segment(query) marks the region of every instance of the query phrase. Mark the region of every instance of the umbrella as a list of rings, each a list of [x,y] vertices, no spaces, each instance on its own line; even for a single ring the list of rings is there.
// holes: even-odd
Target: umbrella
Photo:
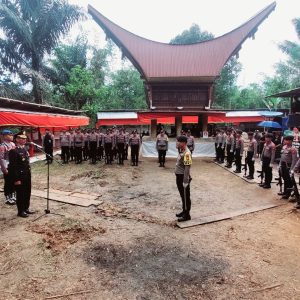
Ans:
[[[283,114],[282,112],[266,111],[262,112],[259,112],[260,115],[268,118],[280,116],[284,115]]]
[[[270,121],[263,121],[259,123],[258,126],[262,127],[277,128],[281,129],[282,128],[281,126],[278,122]]]

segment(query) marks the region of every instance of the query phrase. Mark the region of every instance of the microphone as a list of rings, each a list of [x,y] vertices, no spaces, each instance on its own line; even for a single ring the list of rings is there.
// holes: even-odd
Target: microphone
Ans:
[[[43,147],[42,146],[37,144],[33,142],[29,142],[29,144],[31,144],[37,147],[38,148],[43,149]]]

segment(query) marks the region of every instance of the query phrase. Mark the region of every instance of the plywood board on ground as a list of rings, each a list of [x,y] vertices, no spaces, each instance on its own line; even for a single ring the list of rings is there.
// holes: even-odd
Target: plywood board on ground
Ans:
[[[101,196],[99,195],[89,194],[79,193],[81,192],[77,192],[69,194],[73,197],[85,198],[91,200],[95,200]]]
[[[264,210],[276,207],[285,204],[283,203],[269,203],[271,204],[266,204],[258,206],[245,208],[240,210],[225,213],[207,216],[193,219],[189,221],[183,222],[178,222],[177,225],[180,228],[186,228],[201,225],[207,224],[220,221],[247,214]]]
[[[66,195],[52,193],[49,194],[49,199],[51,200],[69,204],[86,207],[93,205],[99,205],[99,201],[86,199],[84,198],[74,197]],[[35,196],[45,198],[47,197],[47,192],[45,191],[36,190],[32,190],[32,195]]]

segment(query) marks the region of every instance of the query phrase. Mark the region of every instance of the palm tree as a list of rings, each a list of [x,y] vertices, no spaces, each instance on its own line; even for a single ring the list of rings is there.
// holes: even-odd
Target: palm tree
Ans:
[[[4,68],[8,69],[11,73],[19,74],[21,78],[31,79],[33,96],[36,103],[42,103],[42,93],[40,83],[40,74],[42,62],[45,54],[50,54],[52,49],[55,47],[61,36],[67,33],[75,22],[84,17],[84,14],[78,6],[68,4],[67,0],[0,0],[0,27],[5,35],[5,37],[0,39],[0,60]],[[22,70],[26,69],[25,75]]]

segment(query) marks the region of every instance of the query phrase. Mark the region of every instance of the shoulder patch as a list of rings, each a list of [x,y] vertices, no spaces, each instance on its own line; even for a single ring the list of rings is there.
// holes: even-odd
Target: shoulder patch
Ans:
[[[192,161],[191,154],[189,153],[185,153],[184,156],[184,165],[188,166],[191,165],[192,165]]]

